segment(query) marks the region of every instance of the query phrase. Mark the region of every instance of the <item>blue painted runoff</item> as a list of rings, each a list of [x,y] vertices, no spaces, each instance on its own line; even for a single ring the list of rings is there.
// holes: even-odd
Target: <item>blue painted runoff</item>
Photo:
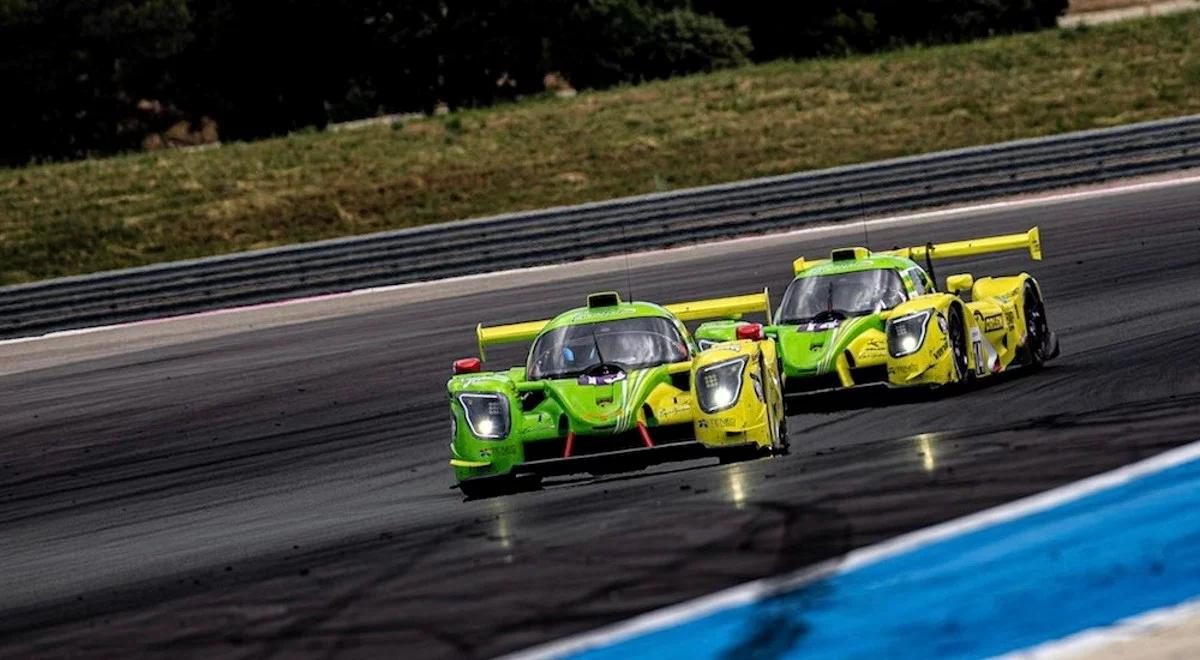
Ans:
[[[1153,610],[1182,603],[1200,595],[1200,461],[1192,461],[1032,514],[950,538],[745,605],[721,611],[575,656],[596,659],[649,657],[726,658],[978,658],[1016,651]]]

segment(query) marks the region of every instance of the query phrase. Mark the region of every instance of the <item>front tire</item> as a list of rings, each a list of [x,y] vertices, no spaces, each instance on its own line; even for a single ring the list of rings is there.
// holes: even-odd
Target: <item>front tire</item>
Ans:
[[[947,335],[951,353],[953,382],[958,383],[966,382],[970,372],[968,356],[965,326],[959,307],[950,307]]]

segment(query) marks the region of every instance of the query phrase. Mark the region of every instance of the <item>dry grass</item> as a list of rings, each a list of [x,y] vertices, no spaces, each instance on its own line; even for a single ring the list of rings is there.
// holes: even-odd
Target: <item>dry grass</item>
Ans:
[[[1068,13],[1080,13],[1149,5],[1155,4],[1162,0],[1071,0],[1069,4]]]
[[[396,228],[468,217],[810,169],[1031,136],[1200,112],[1200,14],[1185,15],[1085,29],[1022,35],[950,47],[906,50],[878,56],[764,65],[560,99],[534,99],[514,105],[343,133],[314,133],[200,152],[139,155],[0,171],[0,282],[9,283]]]

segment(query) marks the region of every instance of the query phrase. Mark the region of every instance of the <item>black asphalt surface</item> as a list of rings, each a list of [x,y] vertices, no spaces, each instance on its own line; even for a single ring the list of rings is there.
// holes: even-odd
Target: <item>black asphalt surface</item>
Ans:
[[[870,242],[879,248],[1042,228],[1046,262],[1015,253],[939,264],[939,279],[964,270],[980,276],[1029,270],[1040,279],[1063,355],[1042,371],[1011,375],[953,396],[888,396],[863,402],[829,401],[789,419],[794,451],[788,456],[718,467],[712,460],[666,465],[636,474],[549,480],[544,490],[469,502],[451,487],[444,382],[452,359],[473,354],[474,324],[540,318],[579,304],[590,290],[627,287],[625,274],[420,303],[385,311],[252,332],[0,377],[0,656],[319,657],[482,657],[523,648],[762,576],[791,570],[882,540],[1136,461],[1200,437],[1200,184],[871,230]],[[820,256],[837,245],[793,239],[737,259],[646,268],[632,273],[635,297],[665,302],[748,292],[768,283],[779,301],[795,255]]]

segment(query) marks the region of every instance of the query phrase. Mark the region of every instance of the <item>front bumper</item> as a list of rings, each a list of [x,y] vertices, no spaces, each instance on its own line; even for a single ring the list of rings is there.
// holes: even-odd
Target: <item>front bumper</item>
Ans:
[[[632,471],[659,464],[716,455],[716,450],[708,448],[697,441],[685,441],[646,447],[620,449],[608,452],[587,454],[568,457],[545,458],[513,464],[507,471],[499,472],[490,462],[452,459],[450,463],[460,481],[504,476],[529,474],[543,476],[558,476],[571,474]]]
[[[711,451],[697,441],[688,441],[654,446],[619,450],[610,452],[561,458],[543,459],[513,465],[512,474],[534,474],[542,476],[556,476],[580,473],[618,471],[623,468],[634,470],[663,463],[686,460],[712,455]]]

